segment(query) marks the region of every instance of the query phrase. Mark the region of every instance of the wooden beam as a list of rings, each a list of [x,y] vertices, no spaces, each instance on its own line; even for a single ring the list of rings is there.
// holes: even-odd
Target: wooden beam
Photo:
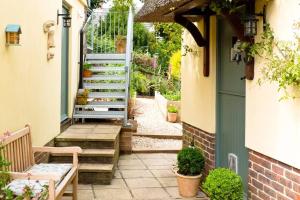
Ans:
[[[210,71],[210,17],[209,15],[205,15],[204,18],[204,31],[205,35],[206,45],[204,48],[203,63],[203,74],[205,77],[209,77]]]
[[[206,44],[206,42],[202,36],[201,32],[199,30],[195,24],[190,21],[186,18],[180,15],[175,15],[174,19],[176,23],[180,24],[181,25],[187,29],[191,34],[195,40],[198,46],[200,47],[204,47]]]

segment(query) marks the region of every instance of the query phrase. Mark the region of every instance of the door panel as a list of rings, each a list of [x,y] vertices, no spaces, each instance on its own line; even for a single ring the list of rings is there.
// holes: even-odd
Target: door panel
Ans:
[[[61,121],[62,121],[68,118],[68,66],[69,62],[68,59],[69,53],[68,48],[69,44],[68,40],[69,40],[69,29],[62,26],[62,41],[61,64]],[[67,13],[68,11],[64,6],[62,10],[64,12],[62,13]],[[60,22],[62,25],[62,20],[60,17]]]
[[[248,161],[248,153],[245,147],[245,80],[240,80],[244,75],[244,62],[238,63],[230,61],[230,51],[236,39],[230,26],[225,20],[219,20],[218,28],[219,28],[218,38],[219,44],[218,49],[219,49],[218,84],[218,130],[217,143],[218,147],[217,164],[220,167],[229,167],[228,156],[231,153],[237,156],[238,160],[238,174],[242,176],[245,192],[247,187]]]

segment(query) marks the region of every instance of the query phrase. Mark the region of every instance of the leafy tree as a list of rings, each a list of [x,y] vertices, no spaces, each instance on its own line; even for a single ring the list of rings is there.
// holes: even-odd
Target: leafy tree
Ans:
[[[151,48],[151,44],[155,43],[155,37],[154,33],[149,32],[143,24],[139,23],[135,23],[134,25],[133,36],[134,47],[134,51],[142,52],[144,53]]]

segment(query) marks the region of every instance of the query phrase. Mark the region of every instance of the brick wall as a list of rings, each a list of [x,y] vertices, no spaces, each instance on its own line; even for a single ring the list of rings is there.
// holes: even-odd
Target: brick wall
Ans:
[[[49,161],[49,155],[50,157],[49,153],[42,153],[38,152],[34,154],[35,161],[37,164],[42,163],[48,163]],[[50,147],[54,147],[54,139],[52,140],[45,145],[46,146]]]
[[[132,153],[132,135],[137,132],[137,126],[138,126],[136,121],[134,120],[129,120],[129,123],[133,125],[130,127],[122,127],[120,134],[120,149],[121,153],[130,154]]]
[[[248,183],[249,199],[256,200],[300,200],[300,170],[292,167],[283,163],[266,156],[254,151],[249,150],[249,172]]]
[[[207,175],[209,171],[210,170],[215,168],[215,134],[208,133],[200,129],[188,124],[184,122],[182,122],[183,126],[183,145],[184,147],[189,146],[191,142],[194,135],[195,146],[199,148],[203,151],[205,158],[205,163],[204,176],[208,176]]]

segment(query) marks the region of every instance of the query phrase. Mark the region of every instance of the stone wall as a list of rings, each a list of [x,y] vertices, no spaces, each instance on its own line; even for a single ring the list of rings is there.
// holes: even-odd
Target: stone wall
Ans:
[[[204,176],[208,176],[207,175],[209,171],[210,170],[215,168],[215,134],[208,133],[184,122],[183,123],[183,145],[184,147],[190,145],[191,142],[194,136],[195,146],[199,148],[203,151],[205,158],[205,163]]]
[[[281,200],[300,200],[300,170],[290,166],[266,156],[255,151],[249,150],[249,172],[248,183],[249,199],[258,200],[274,200],[272,199]],[[298,157],[294,159],[300,159]]]

